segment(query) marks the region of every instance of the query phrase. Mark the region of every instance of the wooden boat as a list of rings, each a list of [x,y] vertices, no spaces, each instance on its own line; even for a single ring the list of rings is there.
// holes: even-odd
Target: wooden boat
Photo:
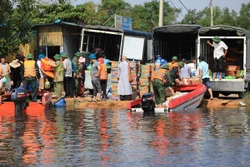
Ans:
[[[161,112],[168,111],[180,111],[192,109],[196,108],[200,105],[204,95],[207,89],[205,85],[201,84],[195,84],[191,85],[183,85],[177,86],[174,88],[177,93],[170,97],[168,99],[164,104],[165,107],[163,108],[155,108],[155,111]],[[138,112],[142,112],[144,111],[140,108],[133,108],[133,106],[138,105],[138,102],[142,100],[141,98],[137,100],[132,102],[131,102],[127,109]]]
[[[43,94],[42,99],[40,102],[29,102],[29,105],[26,107],[25,112],[33,112],[35,113],[39,112],[43,112],[50,108],[52,96],[52,94],[48,92]],[[0,116],[9,115],[15,115],[15,105],[13,101],[6,101],[2,100],[2,96],[0,96]]]

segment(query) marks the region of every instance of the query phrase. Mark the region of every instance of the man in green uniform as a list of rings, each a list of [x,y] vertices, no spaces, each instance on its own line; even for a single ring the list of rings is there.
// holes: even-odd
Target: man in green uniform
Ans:
[[[77,88],[81,85],[79,85],[79,81],[78,81],[80,77],[79,75],[82,68],[82,65],[79,63],[78,62],[79,58],[83,55],[79,52],[76,52],[74,58],[73,57],[72,61],[76,68],[76,75],[74,75],[74,82],[75,80],[74,84],[75,82],[74,89],[74,93],[75,95],[79,95],[79,91],[78,93],[79,88]]]
[[[179,76],[180,70],[183,66],[184,68],[184,64],[181,60],[179,63],[178,61],[178,66],[171,67],[173,68],[169,70],[166,74],[167,81],[165,86],[167,87],[171,87],[176,85],[176,83],[179,84],[181,84],[181,81]]]
[[[58,98],[62,97],[63,86],[64,76],[64,68],[63,64],[60,59],[60,55],[58,54],[57,53],[54,57],[54,58],[56,61],[56,67],[54,69],[55,74],[54,81],[54,89],[55,93]]]
[[[24,67],[21,71],[21,74],[24,87],[27,92],[28,92],[28,86],[31,85],[32,91],[31,90],[32,96],[32,101],[35,102],[37,101],[37,87],[36,82],[37,84],[37,78],[39,79],[40,77],[39,68],[37,64],[33,59],[33,55],[32,54],[28,54],[27,57],[28,61],[27,59],[24,63]]]
[[[169,65],[166,64],[162,66],[159,70],[154,72],[152,76],[152,82],[153,88],[155,99],[156,107],[163,107],[163,104],[166,100],[165,90],[164,86],[166,82],[166,75],[168,68],[169,70]]]

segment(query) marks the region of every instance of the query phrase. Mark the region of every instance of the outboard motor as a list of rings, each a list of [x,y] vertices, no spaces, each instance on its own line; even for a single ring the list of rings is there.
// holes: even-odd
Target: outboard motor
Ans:
[[[146,93],[142,95],[142,98],[141,107],[144,112],[144,116],[145,114],[147,115],[149,114],[150,115],[154,114],[155,104],[153,97],[153,93],[149,92],[151,93]]]
[[[26,102],[28,95],[27,97],[27,93],[25,89],[21,86],[17,88],[12,90],[11,96],[11,100],[14,102],[15,106],[15,114],[18,115],[20,114],[23,109],[25,109],[27,105],[27,100]]]

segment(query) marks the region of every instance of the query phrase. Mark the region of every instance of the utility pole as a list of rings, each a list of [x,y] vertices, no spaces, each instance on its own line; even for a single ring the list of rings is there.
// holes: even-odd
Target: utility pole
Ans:
[[[213,26],[214,22],[213,24],[214,16],[213,4],[213,0],[211,0],[210,3],[210,8],[211,16],[211,20],[210,25]]]
[[[159,14],[159,27],[162,26],[163,26],[163,14],[164,4],[164,0],[160,0]]]

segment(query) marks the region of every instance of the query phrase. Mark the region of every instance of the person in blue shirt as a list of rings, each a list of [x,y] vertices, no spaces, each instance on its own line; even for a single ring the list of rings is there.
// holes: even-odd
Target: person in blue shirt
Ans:
[[[205,62],[205,58],[204,56],[200,56],[199,59],[200,62],[198,68],[199,72],[199,76],[198,77],[202,79],[202,83],[206,86],[210,95],[210,100],[213,100],[213,95],[212,90],[210,84],[209,69],[209,65]]]

